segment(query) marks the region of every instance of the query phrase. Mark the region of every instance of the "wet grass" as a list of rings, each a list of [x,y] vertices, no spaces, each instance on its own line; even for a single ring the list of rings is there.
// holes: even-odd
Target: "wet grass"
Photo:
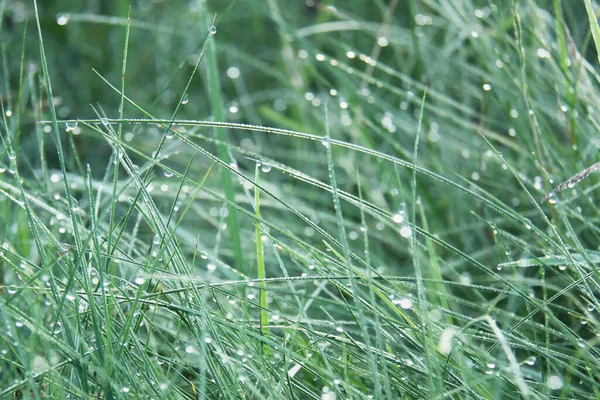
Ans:
[[[508,2],[498,5],[467,1],[377,1],[366,11],[363,2],[243,2],[175,5],[165,1],[136,3],[129,11],[126,2],[90,2],[87,10],[59,0],[51,3],[0,2],[2,67],[2,151],[0,155],[0,324],[0,398],[287,398],[291,399],[502,398],[599,398],[598,317],[599,211],[595,203],[598,133],[596,5],[592,2]]]

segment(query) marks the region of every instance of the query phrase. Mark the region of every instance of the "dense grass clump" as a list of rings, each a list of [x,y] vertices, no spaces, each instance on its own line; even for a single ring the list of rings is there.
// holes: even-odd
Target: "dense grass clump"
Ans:
[[[0,1],[1,100],[0,201],[0,398],[309,399],[600,398],[599,315],[600,211],[596,202],[600,117],[598,58],[600,41],[595,2],[435,0],[417,1],[134,1],[8,1]]]

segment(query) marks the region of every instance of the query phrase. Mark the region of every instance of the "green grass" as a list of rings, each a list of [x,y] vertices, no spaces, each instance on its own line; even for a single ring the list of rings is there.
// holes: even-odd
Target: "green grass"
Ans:
[[[600,211],[595,201],[600,135],[598,3],[591,1],[513,1],[501,2],[442,0],[338,1],[135,2],[130,9],[128,2],[0,1],[0,98],[2,107],[0,165],[0,398],[310,399],[599,398]]]

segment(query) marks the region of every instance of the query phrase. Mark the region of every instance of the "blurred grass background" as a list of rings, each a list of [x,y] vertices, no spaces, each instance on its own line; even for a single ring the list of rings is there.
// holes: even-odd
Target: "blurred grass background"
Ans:
[[[598,57],[590,31],[585,2],[408,0],[372,1],[91,1],[39,1],[37,20],[33,1],[0,1],[2,126],[0,318],[7,331],[0,334],[0,395],[21,398],[378,398],[598,398],[598,389],[598,212],[594,195],[599,180],[593,175],[539,203],[553,188],[598,161]],[[40,50],[39,32],[42,36],[47,71]]]

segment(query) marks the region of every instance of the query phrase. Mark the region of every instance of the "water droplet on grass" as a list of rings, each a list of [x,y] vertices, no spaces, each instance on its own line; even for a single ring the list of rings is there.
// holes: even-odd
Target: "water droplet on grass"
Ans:
[[[402,298],[404,299],[400,299],[398,303],[402,309],[410,309],[412,306],[412,300],[409,298]]]
[[[196,349],[192,346],[190,345],[185,348],[185,352],[189,354],[191,354],[196,353]]]
[[[404,211],[399,211],[392,216],[392,220],[396,223],[400,223],[404,222],[405,217],[404,216]]]
[[[70,132],[76,129],[78,125],[79,124],[75,121],[69,121],[71,122],[66,122],[66,131],[69,132]]]
[[[58,14],[57,17],[57,24],[61,26],[62,26],[66,25],[69,21],[69,16],[64,14]]]
[[[263,164],[262,165],[261,170],[265,173],[271,172],[269,171],[272,169],[271,165],[270,165],[266,163],[265,163]]]
[[[532,366],[535,365],[536,361],[536,357],[532,356],[533,357],[529,357],[526,361],[525,359],[525,364]]]
[[[235,79],[239,77],[240,75],[240,70],[236,67],[229,67],[227,70],[227,76],[232,79]]]
[[[215,35],[217,33],[217,29],[216,26],[212,25],[210,28],[210,31],[211,35]]]
[[[50,326],[51,331],[55,334],[59,334],[62,330],[62,325],[60,321],[59,321],[55,323],[51,323]]]
[[[384,47],[388,46],[389,42],[389,41],[386,37],[382,36],[381,36],[377,39],[377,43],[380,47]]]
[[[412,234],[412,228],[409,226],[403,226],[400,230],[400,235],[405,238],[409,238]]]
[[[182,103],[183,105],[188,104],[189,100],[189,99],[187,92],[183,97],[181,101],[181,105]]]

